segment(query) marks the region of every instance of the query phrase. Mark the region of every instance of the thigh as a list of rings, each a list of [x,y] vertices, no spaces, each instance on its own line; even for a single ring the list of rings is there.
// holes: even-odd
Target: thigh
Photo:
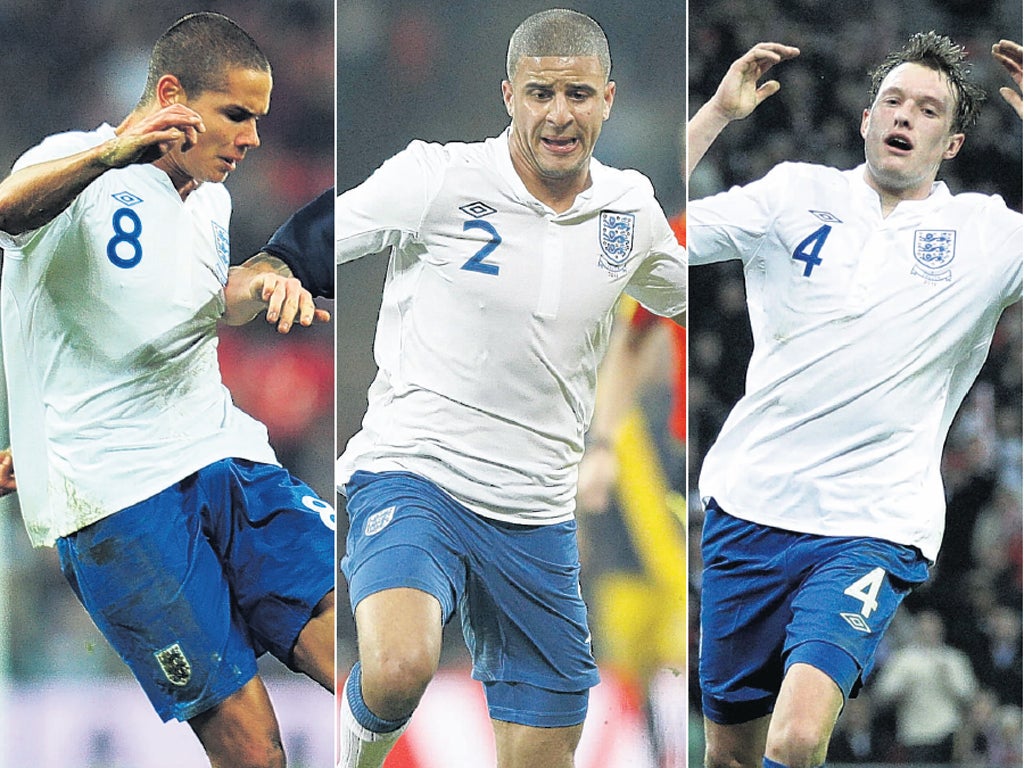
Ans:
[[[207,541],[198,516],[187,511],[195,505],[189,493],[177,486],[57,541],[62,571],[99,629],[131,669],[162,719],[187,720],[213,707],[244,686],[256,673],[255,659],[244,624],[231,599],[230,589],[217,556]]]
[[[189,724],[199,739],[213,766],[285,766],[285,757],[278,723],[265,687],[259,676],[253,678],[241,689],[214,708],[190,719]]]
[[[727,514],[712,503],[707,510],[702,540],[704,567],[702,582],[700,615],[701,633],[699,669],[704,715],[718,726],[740,724],[769,714],[782,682],[783,670],[783,650],[790,613],[793,585],[786,554],[793,540],[790,533],[744,521]]]
[[[493,720],[496,744],[497,762],[498,768],[536,768],[540,766],[547,768],[573,768],[573,756],[582,733],[582,725],[553,728],[540,728]]]
[[[788,627],[784,653],[786,667],[799,662],[808,664],[826,673],[838,686],[846,698],[858,689],[873,666],[875,652],[899,605],[913,587],[925,580],[928,574],[927,562],[915,549],[879,540],[867,538],[808,539],[795,548],[794,558],[805,563],[806,574],[792,603],[793,617]]]
[[[452,617],[465,588],[467,564],[464,548],[452,520],[451,500],[432,484],[416,476],[403,473],[373,473],[357,472],[346,487],[347,509],[350,521],[342,570],[349,584],[349,597],[352,610],[358,619],[360,604],[373,595],[390,590],[410,589],[432,596],[440,606],[440,617],[443,625]]]
[[[527,726],[555,728],[577,725],[585,718],[589,689],[599,681],[591,649],[586,607],[581,597],[575,521],[549,526],[509,525],[474,516],[469,520],[465,534],[470,543],[471,561],[465,596],[461,605],[465,639],[474,659],[473,677],[484,682],[491,718]]]
[[[293,651],[299,635],[316,612],[317,607],[334,586],[334,510],[309,487],[279,466],[227,459],[200,471],[196,490],[200,496],[207,534],[219,555],[235,601],[249,629],[257,654],[268,651],[294,669]]]

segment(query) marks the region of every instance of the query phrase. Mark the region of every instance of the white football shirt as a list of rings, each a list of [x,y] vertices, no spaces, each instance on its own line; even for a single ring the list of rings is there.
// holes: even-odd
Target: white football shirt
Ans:
[[[624,291],[658,314],[673,316],[684,311],[685,256],[654,197],[650,182],[638,172],[612,169],[592,160],[592,184],[565,213],[555,213],[528,192],[511,164],[507,133],[480,143],[439,145],[416,142],[387,162],[364,183],[338,197],[336,209],[336,256],[339,263],[392,247],[375,343],[375,356],[379,372],[369,391],[369,406],[360,432],[352,438],[338,463],[339,488],[355,470],[404,470],[426,477],[479,514],[499,520],[547,525],[571,519],[584,434],[593,412],[597,365],[606,350],[615,304]]]
[[[733,258],[743,260],[754,347],[743,398],[733,409],[705,461],[700,478],[701,497],[714,497],[729,514],[762,524],[815,534],[869,536],[916,547],[934,561],[943,533],[945,504],[939,466],[942,447],[955,412],[978,374],[1002,309],[1022,297],[1022,217],[996,197],[968,194],[951,195],[944,183],[935,183],[927,200],[902,202],[883,219],[878,195],[864,182],[864,166],[846,172],[814,165],[784,163],[755,183],[688,204],[688,251],[693,266]]]
[[[9,390],[12,447],[15,458],[21,507],[32,542],[41,546],[151,496],[206,465],[229,456],[274,463],[264,426],[236,409],[221,381],[216,352],[216,324],[224,309],[223,287],[228,270],[230,199],[222,184],[204,184],[182,201],[166,173],[149,164],[104,172],[59,215],[41,228],[15,236],[0,233],[5,256],[1,288],[3,351]],[[53,135],[18,159],[14,170],[80,152],[115,136],[106,124],[95,131]]]

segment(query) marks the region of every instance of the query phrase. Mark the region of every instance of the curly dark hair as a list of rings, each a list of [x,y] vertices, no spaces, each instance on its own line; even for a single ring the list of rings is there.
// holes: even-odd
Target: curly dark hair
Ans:
[[[930,31],[914,34],[903,48],[888,55],[884,60],[871,74],[870,100],[873,104],[884,78],[899,65],[906,63],[917,63],[944,74],[954,94],[956,101],[952,127],[954,133],[964,133],[975,124],[980,108],[986,97],[983,89],[968,80],[970,68],[966,61],[966,49],[952,41],[949,37]]]

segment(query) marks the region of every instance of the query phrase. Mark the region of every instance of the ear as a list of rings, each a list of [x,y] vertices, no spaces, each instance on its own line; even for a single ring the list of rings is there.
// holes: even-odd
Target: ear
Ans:
[[[965,140],[965,134],[960,133],[950,135],[949,142],[947,148],[943,154],[943,159],[948,160],[954,158],[960,150]]]
[[[168,106],[168,105],[187,101],[187,96],[182,85],[176,76],[168,74],[162,76],[158,81],[155,91],[157,101],[160,107]]]
[[[870,115],[870,109],[864,109],[862,116],[862,122],[860,128],[860,135],[866,139],[867,135],[868,123]]]
[[[614,100],[616,89],[616,85],[614,81],[610,81],[605,85],[604,96],[604,102],[603,119],[606,120],[609,118]]]
[[[507,114],[511,117],[513,114],[513,87],[509,80],[503,80],[501,84],[502,95]]]

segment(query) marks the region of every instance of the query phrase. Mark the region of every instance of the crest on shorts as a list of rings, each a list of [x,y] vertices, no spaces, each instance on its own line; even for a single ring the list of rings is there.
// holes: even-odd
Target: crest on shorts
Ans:
[[[956,230],[916,230],[914,236],[914,255],[916,263],[911,274],[923,277],[932,281],[951,281],[952,272],[948,267],[955,257]]]
[[[395,506],[391,506],[372,514],[367,520],[364,526],[364,533],[367,537],[378,533],[390,523],[394,516]]]
[[[633,245],[635,222],[635,214],[610,211],[601,211],[600,216],[600,245],[602,254],[598,265],[612,273],[622,272]]]
[[[157,660],[166,678],[175,686],[184,686],[189,682],[191,675],[191,666],[179,643],[175,643],[154,653]]]

